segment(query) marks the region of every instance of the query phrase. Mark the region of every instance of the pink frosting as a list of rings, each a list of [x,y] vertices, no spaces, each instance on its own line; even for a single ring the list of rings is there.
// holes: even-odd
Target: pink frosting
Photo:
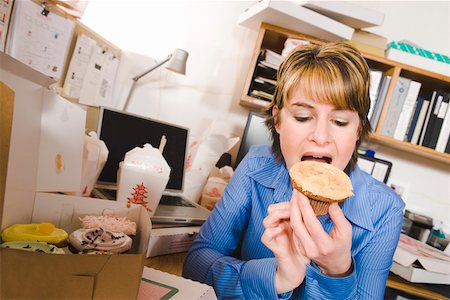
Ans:
[[[126,217],[118,217],[110,216],[104,215],[106,216],[87,216],[78,219],[82,222],[81,227],[86,229],[89,228],[104,228],[102,229],[118,232],[122,232],[127,235],[136,235],[136,223],[127,219]]]

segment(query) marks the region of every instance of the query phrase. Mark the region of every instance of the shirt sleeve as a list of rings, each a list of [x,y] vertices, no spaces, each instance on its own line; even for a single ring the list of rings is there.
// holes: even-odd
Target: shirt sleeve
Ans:
[[[207,220],[203,225],[198,236],[193,243],[187,255],[183,270],[183,276],[195,280],[205,283],[214,287],[216,293],[219,298],[248,299],[278,299],[275,288],[276,259],[272,257],[244,261],[232,256],[238,246],[243,235],[246,230],[251,209],[252,185],[251,180],[246,175],[245,165],[237,169],[226,188],[221,200],[217,204]],[[286,297],[285,293],[279,297]]]
[[[361,251],[355,254],[353,258],[354,270],[351,275],[341,278],[331,277],[321,273],[319,268],[313,263],[307,266],[304,294],[306,299],[383,299],[388,275],[391,266],[394,253],[397,246],[401,230],[403,217],[403,206],[398,206],[390,209],[386,214],[379,226],[376,227],[374,231],[365,235],[365,238],[370,238],[370,240]],[[372,195],[376,197],[382,195]]]

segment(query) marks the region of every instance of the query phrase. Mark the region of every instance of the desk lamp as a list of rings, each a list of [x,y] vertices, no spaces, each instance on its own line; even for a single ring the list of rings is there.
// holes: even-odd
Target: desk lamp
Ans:
[[[177,48],[174,52],[168,55],[167,58],[157,64],[150,69],[141,74],[136,76],[132,78],[133,82],[125,102],[123,109],[123,111],[126,111],[130,100],[136,85],[137,81],[148,74],[164,64],[168,62],[166,69],[176,72],[183,75],[185,74],[186,66],[186,62],[189,55],[187,51]]]

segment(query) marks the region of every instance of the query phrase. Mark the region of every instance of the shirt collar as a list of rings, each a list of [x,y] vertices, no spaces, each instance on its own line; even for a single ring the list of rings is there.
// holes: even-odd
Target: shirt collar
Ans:
[[[290,183],[290,178],[288,170],[284,164],[273,161],[272,163],[268,163],[260,169],[250,172],[248,175],[257,182],[262,185],[266,187],[274,190],[274,201],[277,202],[290,201],[292,187]]]

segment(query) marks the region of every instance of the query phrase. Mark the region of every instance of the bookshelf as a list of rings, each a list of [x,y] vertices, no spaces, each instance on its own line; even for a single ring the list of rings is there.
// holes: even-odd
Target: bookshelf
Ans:
[[[378,123],[366,142],[379,144],[430,159],[442,162],[450,165],[450,154],[439,152],[433,149],[413,144],[382,135],[381,132],[382,126],[385,121],[390,101],[393,95],[397,79],[401,76],[422,83],[421,93],[440,89],[450,93],[450,77],[401,63],[361,51],[367,62],[370,68],[381,70],[384,74],[392,77]],[[255,110],[264,110],[269,106],[269,101],[260,97],[255,96],[252,93],[255,79],[258,75],[258,66],[261,60],[261,51],[270,50],[280,54],[284,46],[286,39],[290,38],[307,40],[312,43],[321,44],[328,41],[266,23],[262,23],[260,27],[254,50],[240,101],[240,105]]]

